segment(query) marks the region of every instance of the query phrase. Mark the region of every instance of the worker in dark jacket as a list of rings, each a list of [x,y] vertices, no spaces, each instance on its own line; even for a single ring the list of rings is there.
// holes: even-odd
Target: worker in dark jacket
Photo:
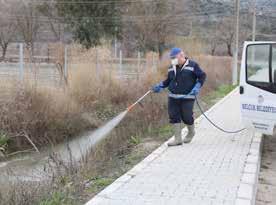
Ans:
[[[195,96],[199,94],[200,90],[204,83],[206,78],[205,72],[201,69],[197,63],[187,58],[183,51],[179,48],[173,48],[170,53],[172,64],[169,68],[168,71],[167,79],[154,86],[153,86],[152,90],[157,93],[161,92],[164,88],[168,88],[169,92],[168,106],[168,110],[170,121],[174,127],[174,141],[167,144],[170,146],[182,145],[184,141],[184,143],[190,143],[193,138],[195,134],[193,113],[193,109],[195,98]],[[181,130],[182,132],[181,120],[187,125],[188,131],[183,141],[182,139]]]

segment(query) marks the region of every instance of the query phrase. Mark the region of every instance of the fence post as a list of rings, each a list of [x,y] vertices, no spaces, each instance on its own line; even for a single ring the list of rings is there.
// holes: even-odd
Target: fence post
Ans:
[[[115,37],[114,50],[115,58],[117,58],[117,38]]]
[[[145,61],[144,68],[144,72],[148,70],[149,66],[147,55],[145,55]]]
[[[46,59],[47,63],[50,63],[50,51],[49,44],[47,44],[47,61]]]
[[[119,74],[121,78],[123,73],[122,70],[122,50],[120,50],[119,57],[120,57],[119,62]]]
[[[67,45],[65,45],[64,56],[64,78],[67,83],[68,71],[68,49]]]
[[[96,64],[96,74],[98,78],[99,76],[99,68],[98,55],[98,50],[96,46],[95,50]]]
[[[139,50],[138,53],[138,66],[137,77],[139,81],[140,68],[141,66],[141,54]]]
[[[23,43],[20,43],[19,46],[19,77],[22,82],[24,78],[24,48]]]
[[[155,61],[154,54],[152,54],[152,64],[153,72],[156,72],[157,71]]]

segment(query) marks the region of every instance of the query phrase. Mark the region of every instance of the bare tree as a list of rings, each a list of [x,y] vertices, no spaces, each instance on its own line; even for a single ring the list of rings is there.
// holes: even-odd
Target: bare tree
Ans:
[[[17,22],[18,31],[20,35],[23,39],[30,54],[30,56],[32,56],[34,43],[37,38],[38,31],[40,27],[39,18],[37,8],[34,4],[30,1],[26,3],[25,1],[21,1],[19,6],[18,7],[18,14],[16,18]]]
[[[235,35],[234,23],[234,19],[231,17],[225,17],[221,19],[220,24],[218,28],[219,32],[219,39],[224,43],[226,47],[227,53],[229,56],[233,56],[232,49],[232,47]]]
[[[252,38],[252,17],[251,13],[245,12],[247,13],[241,13],[240,16],[240,25],[241,23],[240,27],[241,27],[239,34],[240,40],[240,42],[243,42],[247,40],[251,40]]]
[[[12,14],[13,14],[13,8],[11,4],[3,3],[5,2],[0,2],[0,44],[2,51],[2,56],[0,57],[0,61],[1,61],[5,60],[6,53],[9,45],[11,43],[15,36],[16,32],[16,22],[11,18],[6,16],[7,13]]]
[[[50,28],[50,29],[54,36],[56,40],[61,41],[64,32],[63,27],[64,29],[64,25],[61,20],[58,14],[57,6],[56,5],[56,1],[46,1],[48,2],[43,2],[43,4],[39,5],[37,8],[40,13],[47,18],[47,24]]]
[[[6,60],[5,59],[6,54],[8,47],[8,46],[11,42],[12,41],[14,36],[15,36],[15,32],[16,28],[14,24],[14,22],[10,21],[5,21],[6,20],[0,22],[1,31],[0,29],[0,45],[2,49],[2,56],[0,57],[0,61]]]
[[[178,21],[177,17],[173,14],[172,7],[168,3],[168,1],[162,0],[157,2],[147,1],[136,2],[129,5],[125,14],[123,32],[122,36],[125,47],[129,50],[134,50],[138,49],[141,51],[155,51],[159,53],[159,57],[161,57],[167,45],[166,45],[171,36],[176,32],[177,24],[182,22]],[[136,16],[134,17],[129,18],[129,16]]]
[[[213,56],[214,56],[218,45],[218,39],[216,37],[212,36],[210,40],[211,54]]]
[[[205,32],[204,33],[203,38],[207,40],[208,42],[209,47],[211,55],[215,55],[217,49],[222,42],[220,36],[220,30],[218,29],[219,25],[219,23],[215,22],[215,25],[209,25]]]
[[[217,33],[218,37],[217,40],[223,42],[226,47],[227,53],[229,56],[233,56],[232,50],[233,42],[234,44],[235,34],[234,19],[231,15],[231,17],[225,17],[220,20]],[[249,18],[248,14],[246,13],[241,13],[240,16],[240,29],[239,34],[240,42],[242,42],[249,39],[250,38],[251,30],[251,22],[252,22]]]

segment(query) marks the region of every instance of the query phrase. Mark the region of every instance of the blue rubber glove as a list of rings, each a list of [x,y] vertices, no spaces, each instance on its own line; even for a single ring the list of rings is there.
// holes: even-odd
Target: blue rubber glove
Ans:
[[[195,96],[199,94],[201,87],[201,83],[197,82],[194,87],[189,94],[190,95],[195,95]]]
[[[153,86],[152,89],[153,92],[158,93],[162,91],[163,89],[163,82],[160,82],[160,83]]]

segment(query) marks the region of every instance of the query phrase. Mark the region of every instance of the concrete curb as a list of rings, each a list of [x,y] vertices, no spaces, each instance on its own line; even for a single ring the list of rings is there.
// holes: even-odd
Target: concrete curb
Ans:
[[[126,183],[134,177],[140,173],[142,173],[144,168],[148,166],[149,164],[166,151],[168,147],[167,144],[168,142],[173,140],[173,137],[172,137],[164,143],[158,148],[155,150],[143,160],[126,173],[113,182],[112,184],[107,187],[88,202],[87,201],[86,205],[95,205],[100,204],[100,203],[103,199],[108,198],[108,194],[112,193],[113,192]],[[207,111],[204,113],[207,114],[207,115],[213,111],[229,98],[236,92],[237,92],[238,88],[236,88],[232,91],[213,106]],[[204,118],[203,114],[195,120],[195,124],[199,124]],[[185,128],[181,131],[183,132],[187,131],[187,128]]]
[[[260,133],[255,133],[253,138],[252,141],[250,149],[248,154],[247,157],[242,175],[241,181],[240,185],[238,189],[235,205],[255,205],[257,192],[258,179],[260,168],[261,158],[263,137]]]

